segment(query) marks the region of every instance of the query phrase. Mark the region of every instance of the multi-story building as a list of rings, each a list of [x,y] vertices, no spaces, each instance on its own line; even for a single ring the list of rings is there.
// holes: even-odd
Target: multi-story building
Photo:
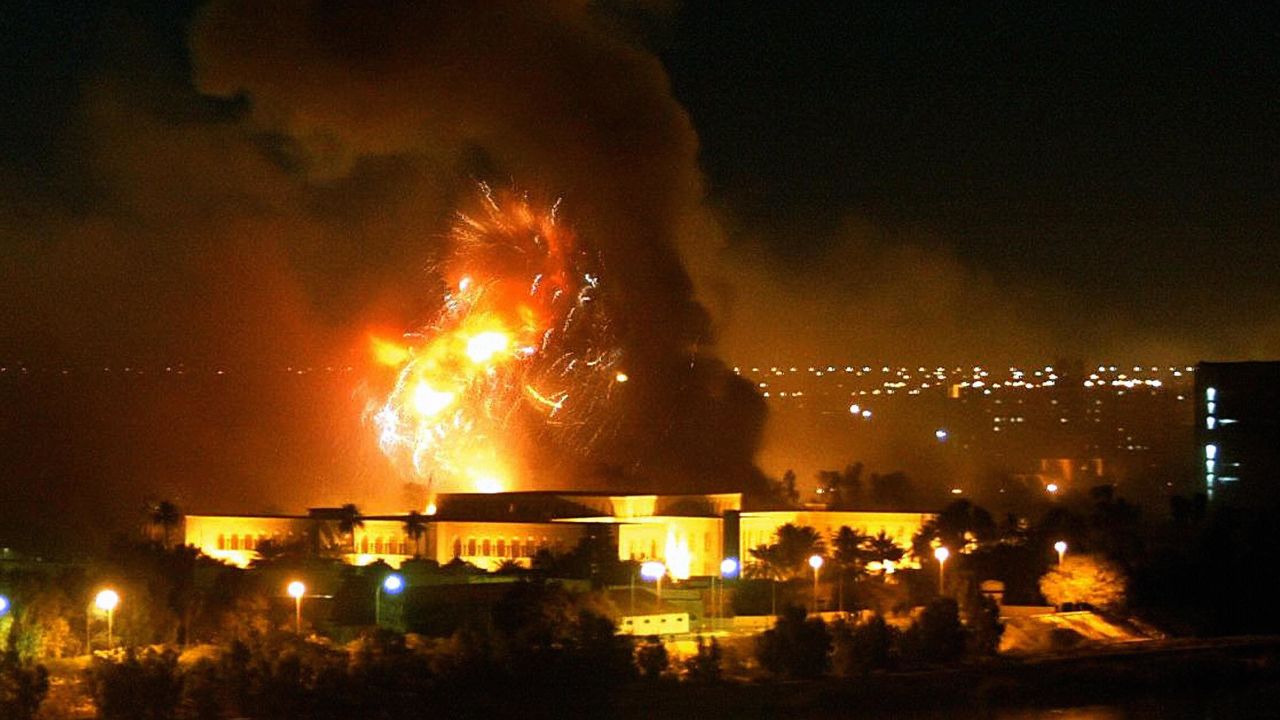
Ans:
[[[610,538],[621,560],[662,560],[676,579],[717,575],[724,558],[745,556],[749,547],[770,542],[779,526],[789,523],[811,526],[827,537],[845,525],[870,535],[884,531],[906,550],[914,533],[931,515],[916,513],[806,511],[742,511],[741,493],[690,495],[629,494],[613,495],[579,492],[524,492],[516,493],[443,495],[436,500],[436,513],[425,517],[419,533],[406,515],[367,515],[346,533],[340,531],[339,512],[322,507],[304,515],[187,515],[185,522],[185,542],[209,556],[242,567],[251,563],[268,546],[327,552],[359,566],[382,560],[395,567],[416,555],[443,564],[459,559],[490,571],[508,560],[526,566],[539,551],[568,552],[590,533]]]
[[[1244,362],[1222,363],[1202,362],[1196,369],[1196,431],[1198,440],[1195,450],[1205,493],[1214,502],[1245,506],[1269,506],[1280,500],[1280,362]]]

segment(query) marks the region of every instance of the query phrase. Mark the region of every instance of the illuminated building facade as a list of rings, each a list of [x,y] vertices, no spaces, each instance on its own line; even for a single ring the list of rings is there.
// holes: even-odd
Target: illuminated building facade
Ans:
[[[328,554],[360,566],[381,560],[395,567],[416,555],[444,564],[457,558],[489,571],[508,561],[527,566],[538,552],[568,553],[588,534],[604,535],[616,546],[620,560],[662,560],[674,579],[718,575],[723,558],[745,556],[749,548],[770,542],[778,527],[788,522],[812,527],[828,537],[844,525],[872,535],[883,531],[904,548],[909,548],[911,537],[931,515],[911,513],[819,511],[742,511],[740,493],[684,495],[525,492],[521,493],[441,495],[437,500],[437,513],[426,517],[419,538],[412,537],[406,515],[365,515],[349,535],[340,532],[334,509],[316,509],[305,515],[188,515],[185,520],[185,542],[212,557],[244,568],[266,548]]]
[[[1273,504],[1280,498],[1280,362],[1206,363],[1198,364],[1196,372],[1196,455],[1203,490],[1210,500],[1222,503],[1260,507]]]

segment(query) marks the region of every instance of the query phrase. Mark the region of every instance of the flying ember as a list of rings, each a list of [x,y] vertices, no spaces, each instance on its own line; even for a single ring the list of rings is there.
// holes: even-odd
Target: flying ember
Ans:
[[[372,351],[377,362],[396,369],[395,385],[371,413],[384,453],[416,478],[425,479],[432,493],[441,490],[493,493],[511,489],[550,453],[583,456],[612,426],[605,406],[627,377],[621,368],[621,352],[610,326],[602,263],[598,255],[558,221],[557,205],[541,208],[515,193],[496,193],[482,184],[478,213],[459,213],[448,237],[449,247],[435,270],[447,285],[435,320],[394,342],[374,337]]]

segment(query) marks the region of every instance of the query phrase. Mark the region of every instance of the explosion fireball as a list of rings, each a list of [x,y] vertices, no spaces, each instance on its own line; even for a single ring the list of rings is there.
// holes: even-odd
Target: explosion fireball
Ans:
[[[542,208],[517,193],[497,193],[481,184],[479,212],[459,213],[449,235],[449,248],[435,270],[446,286],[439,312],[432,322],[395,342],[373,338],[373,355],[379,363],[396,369],[395,387],[371,412],[383,453],[416,477],[425,480],[432,495],[441,487],[455,491],[492,493],[511,489],[548,450],[582,456],[612,426],[603,407],[627,376],[620,368],[622,352],[611,330],[600,256],[558,221],[558,203]]]

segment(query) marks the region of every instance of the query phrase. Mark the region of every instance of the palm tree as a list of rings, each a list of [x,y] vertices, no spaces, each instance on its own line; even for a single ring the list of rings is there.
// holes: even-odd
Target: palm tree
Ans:
[[[746,569],[748,576],[769,580],[771,595],[771,614],[776,616],[777,612],[776,603],[776,586],[785,571],[783,560],[780,547],[776,542],[772,544],[763,544],[749,550],[749,554],[755,559]]]
[[[418,557],[422,554],[421,540],[425,534],[427,528],[426,523],[422,514],[416,511],[410,511],[407,515],[404,521],[404,529],[406,534],[414,540],[415,546],[414,558]]]
[[[953,553],[964,553],[969,545],[981,545],[998,538],[997,526],[989,511],[964,499],[951,503],[936,516],[923,524],[912,540],[912,549],[917,558],[927,558],[937,545],[947,546]]]
[[[868,538],[863,547],[867,560],[898,562],[905,554],[905,550],[882,530],[876,536]]]
[[[825,551],[825,544],[820,532],[811,527],[786,523],[777,529],[775,537],[782,566],[787,573],[794,577],[802,575],[806,572],[807,562],[811,555],[823,555]]]
[[[520,575],[525,573],[526,569],[517,561],[513,559],[508,558],[501,561],[492,573],[499,575]]]
[[[153,504],[148,510],[149,520],[153,527],[160,528],[163,540],[163,544],[166,549],[172,546],[171,538],[172,532],[182,521],[183,516],[177,506],[169,501],[165,500]]]
[[[347,535],[350,539],[352,553],[356,553],[356,547],[354,533],[355,529],[364,527],[364,522],[357,506],[352,503],[348,503],[341,506],[339,510],[337,526],[340,533]]]
[[[847,526],[842,526],[837,532],[832,535],[831,542],[833,551],[832,558],[837,569],[838,587],[838,610],[843,613],[843,583],[846,574],[852,573],[856,576],[863,572],[868,558],[864,545],[870,541],[870,537]]]

